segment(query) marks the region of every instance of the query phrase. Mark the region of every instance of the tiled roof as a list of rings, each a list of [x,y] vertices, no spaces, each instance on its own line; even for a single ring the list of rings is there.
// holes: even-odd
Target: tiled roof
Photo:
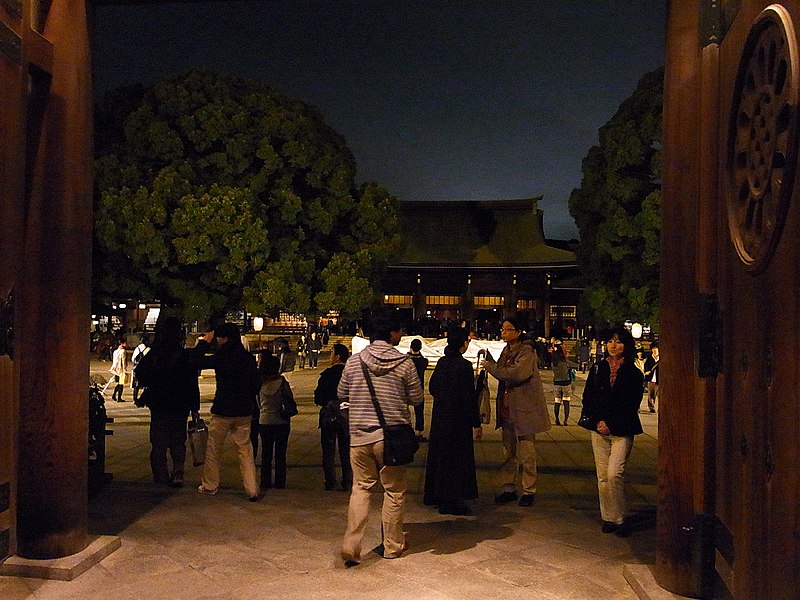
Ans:
[[[576,260],[574,253],[546,245],[542,223],[542,211],[537,208],[540,197],[516,200],[404,202],[401,207],[401,214],[405,247],[400,260],[392,266],[425,266],[520,267],[573,266]]]

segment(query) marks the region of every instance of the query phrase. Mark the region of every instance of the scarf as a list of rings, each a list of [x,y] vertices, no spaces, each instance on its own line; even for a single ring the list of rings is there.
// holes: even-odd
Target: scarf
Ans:
[[[611,385],[614,385],[619,368],[624,362],[624,357],[616,358],[610,356],[606,359],[609,364],[610,368],[610,375],[609,380]]]

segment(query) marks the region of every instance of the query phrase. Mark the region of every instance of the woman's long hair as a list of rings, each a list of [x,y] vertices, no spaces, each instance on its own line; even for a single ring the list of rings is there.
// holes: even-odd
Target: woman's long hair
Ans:
[[[155,336],[150,351],[160,355],[171,355],[179,351],[184,347],[183,338],[183,329],[181,321],[177,317],[164,315],[158,318],[155,328]]]
[[[280,359],[272,354],[270,350],[261,350],[259,358],[259,366],[258,368],[260,379],[262,383],[279,375],[280,369]]]

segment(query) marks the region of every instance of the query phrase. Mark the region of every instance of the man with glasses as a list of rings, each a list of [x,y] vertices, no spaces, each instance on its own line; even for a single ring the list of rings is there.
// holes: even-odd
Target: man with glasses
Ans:
[[[536,352],[524,332],[520,321],[515,318],[506,318],[501,326],[501,339],[507,343],[496,363],[490,354],[486,355],[486,370],[500,382],[496,404],[496,417],[497,427],[502,429],[502,437],[504,448],[504,461],[500,468],[500,490],[495,499],[496,504],[505,504],[519,499],[519,506],[531,507],[535,500],[537,473],[535,435],[551,429],[551,424],[537,364]],[[521,467],[521,496],[518,497],[516,479]]]

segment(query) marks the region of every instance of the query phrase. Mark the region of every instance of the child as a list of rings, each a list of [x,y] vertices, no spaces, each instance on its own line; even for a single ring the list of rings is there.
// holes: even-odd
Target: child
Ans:
[[[280,359],[267,351],[261,351],[259,371],[262,383],[258,397],[259,417],[259,433],[262,445],[261,477],[260,486],[262,492],[272,487],[272,460],[274,454],[275,462],[275,472],[274,487],[279,489],[286,488],[286,457],[290,427],[290,418],[298,412],[291,388],[288,382],[280,373]]]

